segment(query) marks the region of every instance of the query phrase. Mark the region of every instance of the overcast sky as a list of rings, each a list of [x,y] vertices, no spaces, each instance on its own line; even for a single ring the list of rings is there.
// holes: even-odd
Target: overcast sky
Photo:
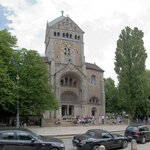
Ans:
[[[46,25],[46,21],[51,21],[55,19],[61,15],[61,10],[64,10],[64,14],[66,17],[67,13],[71,19],[78,24],[81,29],[85,32],[84,37],[85,49],[84,49],[86,60],[86,62],[95,63],[105,71],[104,76],[106,78],[110,77],[116,80],[116,75],[114,71],[114,59],[116,47],[116,43],[121,32],[121,30],[128,26],[132,28],[137,27],[144,32],[144,45],[148,54],[148,57],[146,63],[146,68],[150,70],[150,60],[149,56],[150,52],[150,0],[0,0],[0,30],[7,28],[11,33],[17,37],[18,41],[17,45],[21,48],[33,49],[38,51],[42,55],[44,55],[45,49],[44,41]]]

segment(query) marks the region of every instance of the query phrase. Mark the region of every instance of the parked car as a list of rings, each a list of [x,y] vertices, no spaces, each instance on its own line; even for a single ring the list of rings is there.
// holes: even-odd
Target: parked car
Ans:
[[[59,139],[46,137],[38,135],[35,133],[27,129],[19,128],[1,128],[0,131],[0,150],[65,150],[65,147],[63,141]]]
[[[100,145],[104,145],[105,146],[107,150],[120,148],[124,148],[127,147],[128,143],[128,141],[127,137],[121,135],[113,134],[112,134],[107,131],[99,129],[92,129],[90,130],[89,130],[84,134],[79,135],[75,136],[74,137],[72,141],[73,145],[77,147],[78,149],[91,150],[97,150]]]
[[[150,130],[149,126],[143,125],[131,125],[133,126],[128,126],[125,131],[125,134],[124,135],[130,140],[134,139],[138,142],[140,142],[144,144],[146,141],[150,140]]]

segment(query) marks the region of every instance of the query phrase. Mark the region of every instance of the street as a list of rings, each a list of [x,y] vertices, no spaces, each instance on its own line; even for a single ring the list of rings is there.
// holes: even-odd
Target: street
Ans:
[[[66,150],[77,150],[77,148],[75,147],[73,147],[72,142],[72,138],[74,137],[70,137],[62,139],[63,140],[65,144]],[[150,150],[150,142],[146,142],[148,143],[142,144],[138,143],[137,146],[138,150]],[[126,150],[131,150],[131,143],[129,143],[127,148],[123,149]],[[120,150],[119,148],[118,150]]]

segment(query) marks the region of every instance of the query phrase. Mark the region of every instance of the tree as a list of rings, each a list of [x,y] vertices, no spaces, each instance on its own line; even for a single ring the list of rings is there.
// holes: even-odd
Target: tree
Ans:
[[[0,109],[1,115],[5,114],[1,112],[6,111],[8,111],[12,113],[13,112],[11,108],[15,106],[16,104],[16,98],[14,93],[16,86],[15,88],[15,83],[11,80],[10,75],[11,70],[12,68],[10,64],[14,49],[12,48],[16,47],[16,41],[17,41],[16,37],[11,35],[7,30],[1,30],[0,33]]]
[[[51,90],[52,90],[52,88],[50,84],[50,78],[47,66],[46,65],[43,61],[39,54],[35,51],[33,50],[29,50],[23,49],[20,51],[18,51],[18,54],[16,52],[16,56],[19,54],[20,56],[18,61],[17,59],[17,61],[19,65],[17,66],[19,73],[19,91],[20,109],[20,113],[23,115],[37,115],[41,114],[46,110],[53,110],[58,109],[58,102],[55,97]]]
[[[147,96],[145,93],[145,85],[146,83],[144,77],[143,79],[143,75],[145,71],[145,63],[147,56],[146,52],[144,47],[143,36],[144,35],[142,31],[135,27],[133,30],[131,28],[127,27],[126,28],[122,30],[118,40],[117,42],[117,46],[115,54],[115,71],[117,75],[119,83],[118,87],[119,89],[120,101],[121,99],[122,106],[126,112],[130,114],[130,117],[131,121],[134,115],[135,117],[135,113],[138,108],[142,106],[144,109],[146,98],[147,100]]]
[[[12,111],[11,107],[14,106],[15,106],[16,102],[15,100],[15,96],[13,92],[14,92],[15,88],[14,83],[10,78],[8,75],[8,73],[6,65],[4,65],[4,63],[1,59],[0,62],[0,102],[1,112],[2,110],[5,111],[9,111],[13,112]]]
[[[25,115],[39,115],[43,113],[44,111],[49,110],[54,110],[58,109],[58,102],[52,92],[52,87],[50,83],[50,78],[47,66],[46,65],[43,61],[39,54],[36,51],[23,49],[21,50],[15,50],[17,41],[16,37],[11,35],[11,33],[6,30],[2,30],[1,32],[0,30],[0,115],[6,114],[15,115],[17,110],[17,101],[18,97],[17,90],[17,83],[16,76],[18,71],[19,75],[19,94],[20,110],[20,114]]]
[[[147,86],[145,88],[147,95],[148,99],[147,97],[146,107],[145,105],[146,112],[146,115],[149,116],[150,114],[150,70],[146,70],[144,76],[145,81],[146,79],[146,84]]]
[[[9,66],[11,59],[11,58],[13,55],[14,49],[16,46],[16,44],[17,40],[15,36],[12,36],[10,32],[9,32],[5,29],[6,30],[1,30],[0,33],[0,59],[5,63],[3,64],[7,65],[9,71],[10,67],[9,69],[10,65]]]
[[[113,79],[109,78],[108,78],[104,79],[105,94],[106,98],[106,111],[109,112],[120,112],[121,110],[119,106],[119,102],[118,91],[117,87],[115,87],[115,83]]]

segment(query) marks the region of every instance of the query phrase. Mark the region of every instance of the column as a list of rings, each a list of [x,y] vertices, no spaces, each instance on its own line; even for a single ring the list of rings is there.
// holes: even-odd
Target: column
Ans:
[[[67,105],[67,114],[69,117],[69,105]]]

